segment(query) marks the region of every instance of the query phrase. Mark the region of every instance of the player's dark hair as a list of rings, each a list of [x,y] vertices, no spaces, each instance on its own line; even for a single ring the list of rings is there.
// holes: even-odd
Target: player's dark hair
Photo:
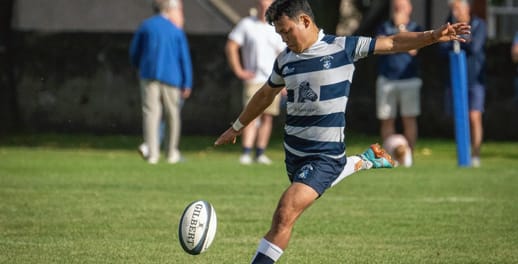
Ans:
[[[275,0],[266,11],[266,19],[268,23],[272,24],[279,19],[284,15],[294,20],[302,13],[308,15],[314,22],[314,15],[310,5],[307,0]]]

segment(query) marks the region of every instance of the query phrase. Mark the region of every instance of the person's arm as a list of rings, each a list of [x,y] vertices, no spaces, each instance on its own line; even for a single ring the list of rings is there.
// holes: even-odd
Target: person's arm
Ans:
[[[513,44],[511,52],[512,54],[512,60],[514,63],[518,63],[518,42],[517,42]]]
[[[192,62],[191,60],[189,46],[187,38],[184,32],[181,32],[179,42],[180,50],[181,48],[180,59],[181,67],[183,75],[183,83],[181,88],[182,92],[182,99],[186,99],[190,96],[192,88]]]
[[[511,54],[512,60],[514,63],[518,63],[518,31],[515,35],[511,50]]]
[[[241,63],[240,56],[240,45],[236,42],[230,39],[228,39],[225,48],[225,50],[228,62],[231,69],[238,78],[242,80],[247,80],[252,79],[255,75],[255,74],[251,72],[244,69]]]
[[[412,56],[417,56],[417,55],[419,51],[418,49],[414,49],[407,52]],[[418,32],[422,31],[422,30],[420,26],[416,26],[412,31],[413,32]]]
[[[462,42],[467,41],[459,36],[466,34],[470,34],[470,26],[465,23],[457,23],[452,25],[448,23],[437,29],[423,32],[403,32],[390,36],[376,38],[376,42],[374,50],[374,54],[387,54],[397,52],[405,52],[410,50],[417,49],[439,42],[445,42],[455,40]]]
[[[259,116],[273,101],[275,97],[284,87],[279,87],[273,88],[266,82],[253,96],[249,102],[236,120],[229,129],[228,129],[214,142],[215,146],[232,143],[233,145],[236,141],[236,137],[241,134],[243,128],[247,126],[251,122]]]
[[[141,34],[139,29],[134,35],[131,42],[130,47],[129,53],[130,57],[130,61],[133,66],[137,68],[139,68],[141,47],[140,48],[141,43],[140,36]]]

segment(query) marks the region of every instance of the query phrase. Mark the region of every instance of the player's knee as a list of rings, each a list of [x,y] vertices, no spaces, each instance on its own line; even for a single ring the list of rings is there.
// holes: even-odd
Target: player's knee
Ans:
[[[272,224],[272,228],[278,231],[279,231],[292,228],[293,225],[296,218],[295,214],[290,210],[284,207],[280,207],[275,212]]]

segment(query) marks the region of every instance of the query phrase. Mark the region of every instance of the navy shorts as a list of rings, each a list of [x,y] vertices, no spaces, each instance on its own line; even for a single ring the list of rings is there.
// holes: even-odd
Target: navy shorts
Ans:
[[[342,172],[346,163],[346,157],[335,159],[320,155],[301,157],[295,155],[285,150],[286,159],[285,160],[287,172],[290,182],[298,182],[309,186],[315,190],[320,196],[326,191]]]
[[[470,111],[477,111],[484,112],[485,96],[485,86],[477,83],[472,85],[468,87],[468,107]],[[446,103],[445,108],[446,106],[446,112],[449,116],[453,114],[453,100],[452,96],[453,96],[451,87],[448,87],[446,91],[445,98]]]
[[[469,110],[474,110],[482,112],[484,112],[485,92],[485,88],[483,85],[479,84],[474,84],[468,88],[468,92]]]

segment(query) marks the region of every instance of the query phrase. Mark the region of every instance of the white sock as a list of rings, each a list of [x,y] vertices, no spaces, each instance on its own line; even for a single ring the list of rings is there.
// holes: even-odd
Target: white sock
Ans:
[[[252,261],[255,259],[258,253],[261,253],[266,256],[270,258],[275,262],[280,258],[283,253],[283,250],[277,246],[263,238],[260,242],[257,250],[256,253],[252,259]]]
[[[356,156],[351,156],[347,157],[347,162],[343,170],[339,176],[331,185],[331,187],[332,187],[337,184],[348,176],[349,176],[363,168],[362,164],[357,162],[363,162],[363,161],[360,157]]]

